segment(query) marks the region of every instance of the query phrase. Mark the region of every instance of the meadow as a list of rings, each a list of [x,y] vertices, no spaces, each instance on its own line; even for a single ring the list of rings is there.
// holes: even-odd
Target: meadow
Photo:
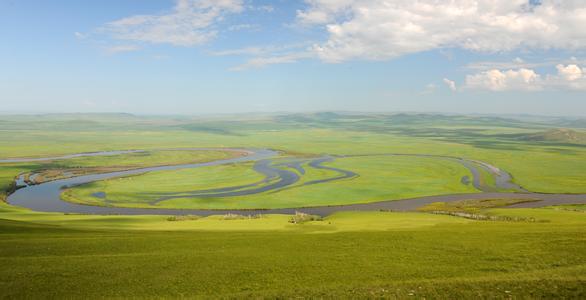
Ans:
[[[491,213],[535,217],[539,222],[474,221],[456,217],[418,213],[402,213],[380,212],[335,214],[322,220],[299,224],[288,223],[289,216],[265,216],[259,219],[227,220],[219,216],[187,221],[168,221],[163,217],[39,215],[3,207],[0,223],[0,295],[4,298],[134,297],[143,298],[172,297],[205,298],[213,297],[234,298],[250,297],[261,298],[369,297],[406,298],[412,296],[420,298],[583,298],[586,278],[584,225],[586,220],[583,212],[547,209],[496,209]]]
[[[447,155],[477,159],[504,169],[513,175],[515,182],[530,191],[550,193],[582,193],[586,191],[584,176],[586,147],[584,142],[557,140],[548,140],[547,132],[552,128],[565,125],[568,121],[552,120],[532,122],[494,118],[480,118],[456,116],[409,116],[329,115],[319,115],[244,118],[240,120],[235,117],[229,121],[213,119],[157,118],[136,117],[125,115],[13,117],[8,118],[2,123],[0,157],[40,157],[62,154],[127,149],[146,149],[204,147],[248,147],[271,148],[301,155],[329,154],[338,155],[393,153]],[[24,170],[40,166],[27,164],[19,166]],[[0,177],[15,174],[2,171]],[[536,140],[539,134],[543,134],[542,140]],[[13,167],[3,165],[3,169]]]
[[[341,212],[326,216],[270,214],[220,214],[209,216],[103,215],[39,212],[0,202],[0,298],[93,298],[116,297],[155,298],[177,297],[198,298],[366,298],[584,298],[586,282],[586,245],[584,205],[564,205],[533,209],[505,208],[516,201],[496,199],[482,202],[434,203],[414,212],[364,211]],[[157,195],[252,184],[265,178],[254,170],[254,161],[187,169],[160,171],[104,180],[64,190],[63,199],[77,203],[128,207],[183,208],[270,208],[362,203],[422,196],[481,192],[462,180],[471,173],[461,163],[436,157],[388,156],[379,154],[398,153],[459,157],[487,162],[512,174],[513,182],[530,191],[545,193],[586,193],[586,141],[577,139],[585,130],[579,121],[559,118],[512,118],[399,114],[353,114],[319,113],[309,114],[232,116],[200,118],[175,116],[163,117],[140,117],[123,114],[7,116],[0,117],[0,158],[41,157],[100,151],[140,149],[147,152],[108,156],[0,164],[0,201],[14,190],[14,178],[22,173],[58,171],[44,180],[71,176],[71,172],[89,173],[211,161],[234,157],[237,153],[217,150],[195,151],[166,151],[161,149],[206,147],[217,148],[263,148],[279,150],[278,161],[336,156],[321,165],[355,172],[358,176],[316,184],[305,183],[339,176],[339,172],[302,165],[306,173],[284,165],[277,167],[301,176],[298,182],[281,190],[243,196],[219,198],[181,197],[152,204]],[[494,178],[485,171],[480,178],[488,185],[494,185]],[[578,133],[569,139],[557,129]],[[94,194],[104,192],[109,203]]]
[[[253,172],[250,163],[148,173],[144,175],[106,180],[70,189],[65,192],[64,199],[78,203],[100,204],[102,199],[91,195],[102,192],[108,196],[108,205],[131,207],[196,208],[207,209],[247,209],[284,208],[351,204],[443,194],[470,193],[477,191],[470,185],[463,185],[459,180],[468,173],[465,168],[455,163],[429,158],[395,157],[385,156],[381,157],[356,157],[339,159],[328,165],[353,171],[360,174],[358,178],[335,181],[324,184],[302,185],[308,181],[322,179],[334,176],[333,172],[313,169],[302,176],[303,180],[282,190],[244,196],[211,199],[188,197],[168,200],[150,204],[162,194],[171,192],[186,191],[208,188],[219,188],[233,185],[248,184],[262,180],[258,173]]]

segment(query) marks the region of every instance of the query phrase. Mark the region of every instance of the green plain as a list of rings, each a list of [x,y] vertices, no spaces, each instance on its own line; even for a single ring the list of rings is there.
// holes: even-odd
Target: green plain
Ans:
[[[266,216],[260,219],[224,220],[219,216],[187,221],[170,222],[161,217],[42,215],[15,211],[2,214],[10,219],[0,219],[0,296],[4,298],[69,298],[73,297],[94,298],[114,297],[153,298],[163,297],[214,298],[252,297],[257,298],[327,298],[372,297],[405,298],[411,296],[422,298],[528,298],[579,298],[583,296],[586,279],[586,240],[583,233],[586,220],[583,213],[542,209],[518,210],[494,210],[500,214],[531,216],[550,221],[533,223],[472,221],[455,217],[412,213],[373,212],[336,214],[319,221],[301,224],[287,223],[287,216]],[[129,232],[128,228],[143,229]]]
[[[490,221],[421,212],[345,212],[294,225],[291,215],[215,216],[91,215],[35,212],[0,202],[0,298],[401,298],[435,299],[478,298],[553,298],[582,299],[586,296],[586,218],[583,205],[567,205],[536,209],[495,208],[503,203],[497,199],[489,206],[463,202],[448,208],[501,217]],[[529,121],[509,118],[424,115],[355,115],[320,113],[271,116],[233,116],[228,118],[142,117],[127,115],[81,115],[3,116],[0,125],[0,157],[39,157],[109,150],[144,149],[149,153],[30,163],[0,163],[0,199],[4,199],[16,175],[45,169],[128,168],[214,160],[230,154],[223,152],[177,152],[156,150],[164,148],[219,147],[256,147],[283,150],[283,157],[313,157],[325,154],[338,155],[395,153],[446,155],[484,161],[512,173],[514,181],[530,191],[556,193],[586,193],[586,147],[581,142],[540,139],[542,133],[568,125],[563,120],[533,118]],[[364,202],[424,195],[477,192],[459,180],[469,172],[454,161],[430,158],[372,156],[342,158],[324,165],[351,170],[361,175],[355,179],[299,187],[307,181],[333,176],[333,171],[309,169],[298,185],[275,193],[222,199],[182,199],[159,204],[168,207],[282,207]],[[206,168],[156,172],[100,182],[70,190],[80,202],[104,205],[90,194],[99,190],[126,206],[145,206],[156,192],[179,192],[255,182],[263,178],[252,170],[252,162]],[[431,205],[432,210],[447,209],[442,203]]]

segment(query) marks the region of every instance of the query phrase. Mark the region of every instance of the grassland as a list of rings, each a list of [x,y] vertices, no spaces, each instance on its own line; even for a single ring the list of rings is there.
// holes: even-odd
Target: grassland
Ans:
[[[200,163],[231,158],[246,155],[244,152],[213,150],[208,150],[180,151],[176,150],[158,151],[150,151],[109,156],[80,157],[69,159],[54,160],[49,163],[44,163],[42,167],[34,172],[25,173],[25,181],[37,184],[53,180],[75,176],[135,169],[147,167],[169,165]]]
[[[443,194],[470,193],[477,191],[470,185],[463,185],[459,180],[469,172],[456,162],[433,158],[419,158],[395,156],[375,156],[373,157],[356,157],[342,158],[326,165],[353,171],[360,175],[356,178],[330,182],[324,184],[304,185],[307,181],[336,176],[335,172],[308,168],[311,172],[302,176],[303,180],[285,189],[244,196],[220,198],[181,198],[163,201],[154,205],[150,204],[166,193],[173,192],[186,192],[200,189],[224,187],[228,184],[233,185],[249,184],[260,181],[262,177],[252,171],[250,164],[219,166],[173,171],[157,172],[125,178],[111,179],[69,189],[64,193],[64,199],[78,203],[105,205],[104,200],[91,195],[103,191],[108,197],[107,205],[133,207],[197,208],[212,209],[234,208],[241,209],[256,209],[338,205],[417,197]]]
[[[208,150],[181,151],[169,150],[153,150],[151,151],[125,154],[110,156],[103,156],[81,157],[69,159],[54,161],[46,167],[51,168],[85,168],[108,167],[135,168],[162,165],[172,165],[190,163],[204,162],[235,157],[239,153],[226,151]]]
[[[547,209],[494,210],[494,214],[532,216],[549,222],[510,222],[474,221],[450,216],[442,216],[419,213],[394,213],[384,212],[336,214],[319,221],[296,224],[289,223],[290,216],[275,215],[252,219],[226,220],[219,216],[183,221],[168,221],[162,216],[99,216],[40,214],[3,206],[0,222],[0,297],[37,298],[83,297],[88,298],[119,297],[286,297],[349,297],[490,298],[528,297],[537,298],[583,298],[586,278],[584,226],[586,222],[585,213]]]
[[[241,163],[190,169],[185,169],[169,171],[154,172],[136,176],[117,178],[96,182],[66,190],[62,196],[64,200],[77,203],[99,205],[105,205],[104,199],[91,196],[101,191],[107,195],[108,205],[134,207],[151,207],[150,203],[159,198],[163,193],[222,188],[237,185],[241,185],[253,183],[263,180],[263,176],[252,169],[252,163]],[[222,207],[219,201],[217,207]],[[191,207],[196,206],[195,202]]]
[[[465,200],[449,202],[436,202],[419,208],[418,211],[427,212],[457,212],[480,213],[490,208],[503,207],[514,204],[528,202],[532,202],[533,200],[500,199],[499,199],[490,199],[486,200]]]
[[[586,193],[586,181],[584,177],[586,166],[586,147],[567,141],[531,141],[524,138],[564,123],[552,123],[526,122],[493,118],[437,117],[400,115],[380,116],[348,116],[344,115],[277,118],[269,117],[234,121],[141,118],[123,115],[110,117],[98,116],[81,116],[39,117],[33,126],[23,117],[8,118],[0,131],[0,157],[44,156],[91,151],[128,149],[150,149],[180,147],[251,147],[272,148],[305,154],[321,154],[415,153],[459,156],[481,160],[504,169],[513,174],[515,182],[529,190],[550,193]],[[35,147],[29,147],[34,140]]]
[[[19,173],[36,173],[41,176],[37,177],[36,181],[41,182],[66,177],[63,173],[81,174],[100,173],[121,170],[140,168],[150,166],[183,164],[204,162],[235,157],[243,154],[237,152],[208,150],[200,151],[165,151],[153,150],[153,151],[107,156],[81,157],[68,159],[59,159],[45,162],[9,163],[0,163],[0,189],[5,191]]]
[[[560,210],[566,210],[573,211],[586,212],[586,205],[584,204],[572,204],[568,205],[559,205],[550,207],[551,209]]]
[[[488,203],[462,202],[449,205],[438,203],[429,206],[429,212],[348,212],[295,223],[292,215],[222,216],[143,216],[40,213],[0,202],[0,298],[272,298],[415,298],[438,299],[469,298],[584,298],[586,294],[586,218],[583,205],[568,205],[537,209],[499,209],[506,204],[496,199]],[[129,168],[157,164],[174,164],[214,159],[226,153],[157,152],[162,148],[191,147],[254,147],[279,149],[298,156],[398,153],[449,155],[485,161],[511,173],[516,183],[532,191],[559,193],[586,193],[586,147],[556,134],[555,141],[528,138],[555,128],[572,127],[575,132],[585,132],[579,120],[547,119],[512,119],[481,117],[418,115],[345,115],[328,113],[303,115],[232,117],[230,121],[214,119],[203,120],[181,117],[139,117],[124,115],[7,116],[0,121],[0,157],[38,157],[105,150],[144,149],[153,151],[143,154],[46,162],[0,164],[0,186],[6,191],[17,174],[49,169]],[[363,201],[425,194],[470,192],[470,187],[459,183],[466,170],[454,162],[434,159],[372,156],[339,159],[327,165],[355,171],[361,175],[355,179],[288,189],[260,197],[246,196],[241,199],[215,199],[221,206],[302,205]],[[144,205],[150,193],[217,187],[260,180],[247,163],[219,167],[159,172],[101,182],[77,190],[80,201],[88,201],[91,192],[105,189],[124,204]],[[495,217],[484,220],[437,214],[438,210],[472,213]],[[310,170],[300,183],[333,175],[328,170]]]

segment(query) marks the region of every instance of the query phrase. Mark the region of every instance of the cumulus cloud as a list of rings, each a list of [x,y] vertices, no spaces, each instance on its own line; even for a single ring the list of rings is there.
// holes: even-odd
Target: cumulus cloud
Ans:
[[[472,89],[485,89],[495,91],[518,90],[538,90],[542,89],[542,83],[541,76],[534,71],[529,69],[522,68],[517,70],[511,70],[503,71],[495,69],[468,76],[466,78],[466,87]]]
[[[581,68],[574,64],[565,66],[560,64],[556,66],[556,67],[560,76],[567,81],[575,81],[581,79],[583,76],[583,72]]]
[[[506,71],[495,69],[489,70],[466,76],[465,83],[465,89],[474,89],[496,91],[531,91],[568,89],[573,90],[586,90],[586,76],[584,76],[584,70],[575,64],[565,65],[560,65],[556,66],[557,74],[552,74],[540,75],[535,70],[523,68],[515,70],[511,69]]]
[[[468,69],[479,71],[483,71],[495,69],[503,70],[504,69],[517,69],[524,68],[533,69],[539,67],[547,67],[560,65],[586,65],[586,60],[580,60],[575,57],[569,59],[553,58],[542,58],[537,61],[527,61],[521,58],[516,58],[510,61],[486,61],[474,62],[464,66]]]
[[[410,0],[306,0],[307,8],[297,12],[298,23],[308,26],[321,26],[327,31],[328,37],[326,41],[315,45],[313,49],[322,60],[329,62],[337,62],[352,59],[387,59],[407,54],[442,48],[458,48],[486,52],[510,51],[520,49],[586,49],[586,0],[543,0],[539,1],[517,0],[453,0],[449,1],[423,0],[414,1]]]
[[[242,12],[244,8],[242,0],[178,0],[173,10],[167,14],[155,15],[137,15],[128,17],[108,23],[101,29],[106,33],[110,34],[113,38],[121,40],[144,42],[158,44],[169,44],[177,46],[194,46],[202,44],[216,36],[218,30],[213,27],[227,15]]]
[[[450,90],[454,91],[458,90],[457,89],[455,81],[445,78],[444,77],[443,81],[448,87]]]

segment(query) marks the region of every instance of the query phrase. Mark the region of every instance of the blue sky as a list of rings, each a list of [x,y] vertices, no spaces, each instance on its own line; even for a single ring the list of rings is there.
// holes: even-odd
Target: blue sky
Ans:
[[[0,0],[0,33],[4,39],[0,46],[0,112],[126,112],[146,114],[193,114],[288,111],[407,111],[485,113],[522,113],[552,115],[586,115],[586,5],[585,1],[465,0],[445,1],[363,0],[256,1],[252,0],[153,0],[55,1]]]

